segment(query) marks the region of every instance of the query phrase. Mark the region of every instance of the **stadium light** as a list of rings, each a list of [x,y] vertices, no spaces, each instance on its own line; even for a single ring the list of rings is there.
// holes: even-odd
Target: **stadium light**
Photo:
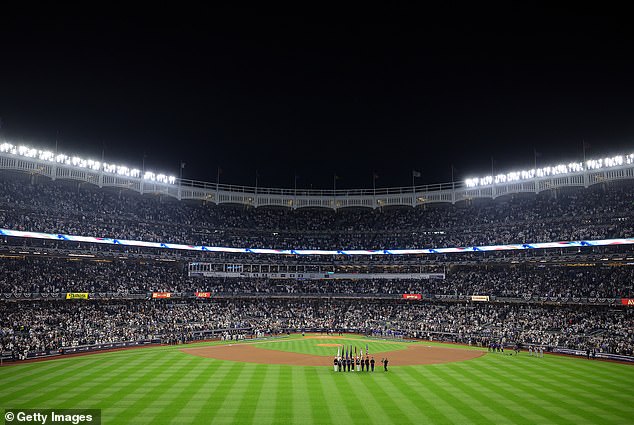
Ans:
[[[488,176],[476,178],[469,178],[465,180],[466,187],[471,188],[487,186],[494,184],[502,184],[535,179],[582,172],[583,171],[597,170],[625,165],[630,165],[634,163],[634,154],[621,155],[582,162],[573,162],[566,164],[561,164],[534,169],[518,171],[514,171],[504,174],[499,174],[495,176]]]
[[[163,174],[156,174],[150,171],[146,171],[142,177],[141,170],[135,168],[131,169],[127,166],[105,163],[89,159],[88,160],[75,156],[71,157],[61,153],[57,154],[47,150],[40,150],[23,145],[17,146],[6,142],[0,143],[0,153],[8,153],[14,155],[22,156],[26,158],[32,158],[47,162],[54,162],[58,164],[80,168],[87,168],[93,171],[100,171],[110,174],[133,178],[137,178],[149,181],[172,185],[176,183],[176,177]]]

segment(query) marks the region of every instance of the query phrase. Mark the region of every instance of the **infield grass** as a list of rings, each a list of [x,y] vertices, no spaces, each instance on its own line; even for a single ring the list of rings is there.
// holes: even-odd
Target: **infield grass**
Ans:
[[[530,357],[524,352],[519,357],[493,353],[464,362],[414,366],[391,366],[388,374],[378,369],[373,373],[334,373],[330,364],[337,347],[320,347],[315,344],[340,343],[294,336],[285,340],[260,344],[270,349],[281,349],[311,354],[325,353],[325,367],[302,367],[230,362],[187,355],[178,350],[184,346],[148,348],[0,367],[0,408],[101,408],[104,424],[303,424],[422,424],[437,423],[460,424],[626,424],[634,422],[634,366],[547,355],[541,359]],[[411,343],[386,344],[377,340],[359,339],[364,348],[367,341],[372,353],[380,353],[379,344],[389,345],[388,351]]]
[[[390,351],[401,350],[406,349],[410,342],[389,341],[351,336],[353,337],[331,338],[326,337],[312,338],[311,337],[305,338],[297,337],[258,343],[256,347],[261,348],[281,351],[294,352],[312,355],[334,357],[337,353],[337,348],[340,347],[345,350],[352,350],[356,349],[359,353],[361,349],[365,352],[367,345],[372,355]],[[330,361],[328,358],[325,362]]]

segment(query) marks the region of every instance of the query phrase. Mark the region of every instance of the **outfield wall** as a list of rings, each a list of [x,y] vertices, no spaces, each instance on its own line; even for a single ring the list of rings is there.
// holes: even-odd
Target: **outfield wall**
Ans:
[[[105,343],[62,348],[58,350],[28,352],[27,360],[60,358],[66,355],[74,355],[95,353],[106,350],[112,350],[147,346],[153,344],[160,344],[164,343],[162,338],[134,341]],[[357,329],[336,330],[319,328],[294,329],[285,329],[280,333],[328,333],[365,334],[365,330]],[[194,342],[213,338],[224,332],[249,332],[253,329],[247,328],[228,329],[226,328],[192,332],[200,337]],[[596,352],[592,358],[614,361],[634,363],[634,356],[630,356],[600,352]],[[577,357],[587,357],[587,351],[560,347],[547,347],[547,352]],[[404,332],[396,331],[390,334],[380,335],[374,333],[366,336],[376,339],[403,339]],[[451,342],[455,334],[441,333],[434,333],[437,337],[434,342]],[[1,352],[0,359],[4,362],[19,363],[20,361],[13,358],[10,352]],[[513,349],[513,344],[506,344],[504,348]],[[414,340],[425,341],[421,338],[414,338]]]

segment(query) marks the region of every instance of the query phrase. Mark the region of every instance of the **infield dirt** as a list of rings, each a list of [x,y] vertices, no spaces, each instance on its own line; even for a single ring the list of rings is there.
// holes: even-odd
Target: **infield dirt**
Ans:
[[[263,349],[251,344],[238,344],[236,345],[228,345],[188,348],[180,349],[185,353],[202,357],[222,360],[266,364],[277,364],[301,366],[332,366],[333,356],[320,356],[267,349]],[[374,357],[377,362],[386,357],[390,360],[390,366],[419,365],[454,362],[468,360],[482,356],[485,352],[474,350],[416,345],[410,345],[406,349],[379,353]]]

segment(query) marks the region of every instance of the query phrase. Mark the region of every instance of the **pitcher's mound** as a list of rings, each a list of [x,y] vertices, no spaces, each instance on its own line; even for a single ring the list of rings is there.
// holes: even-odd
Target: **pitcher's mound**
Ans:
[[[180,349],[182,352],[202,357],[233,361],[266,364],[277,364],[303,366],[332,366],[333,357],[327,356],[320,356],[258,348],[251,344],[239,344],[235,345],[226,345]],[[444,347],[436,347],[417,345],[410,345],[404,350],[377,353],[374,357],[378,368],[382,359],[388,357],[390,366],[417,365],[443,363],[468,360],[482,356],[486,353],[481,351]]]

